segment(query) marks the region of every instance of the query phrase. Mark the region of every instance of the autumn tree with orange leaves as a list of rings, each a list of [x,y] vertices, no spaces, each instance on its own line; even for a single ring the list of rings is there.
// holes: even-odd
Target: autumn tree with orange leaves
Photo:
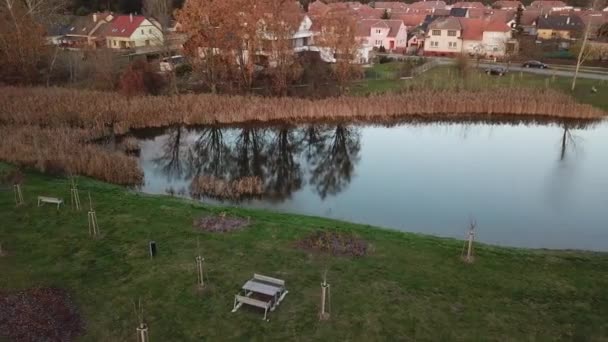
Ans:
[[[187,52],[193,59],[200,75],[212,92],[217,92],[219,86],[228,87],[235,85],[242,89],[249,89],[253,81],[254,67],[254,56],[259,47],[259,41],[257,33],[257,24],[262,17],[261,7],[257,1],[241,0],[228,0],[224,1],[212,0],[190,0],[185,3],[182,9],[176,11],[176,19],[181,23],[183,30],[188,34],[190,38],[185,47]]]
[[[316,39],[316,44],[324,50],[326,54],[333,54],[335,61],[332,69],[334,78],[342,92],[346,90],[348,84],[353,80],[361,77],[362,73],[361,67],[356,62],[360,45],[356,38],[356,31],[357,25],[354,18],[330,12],[324,16],[316,19],[320,21],[321,29],[321,33]]]
[[[270,61],[270,66],[268,73],[271,79],[272,89],[275,94],[282,96],[286,95],[290,85],[302,76],[302,67],[297,61],[296,54],[294,50],[292,39],[293,35],[298,29],[303,17],[301,10],[296,2],[289,0],[263,0],[265,13],[263,21],[264,25],[264,39],[267,41],[268,51],[266,51]]]
[[[293,34],[297,31],[303,16],[302,10],[297,3],[291,0],[261,0],[257,1],[243,0],[188,0],[184,5],[183,9],[176,11],[176,18],[190,38],[186,45],[186,51],[194,59],[199,75],[212,92],[217,92],[218,88],[229,89],[237,88],[247,92],[253,84],[255,72],[255,63],[261,60],[268,60],[267,74],[271,77],[273,93],[284,96],[290,84],[302,74],[295,57],[292,44]]]

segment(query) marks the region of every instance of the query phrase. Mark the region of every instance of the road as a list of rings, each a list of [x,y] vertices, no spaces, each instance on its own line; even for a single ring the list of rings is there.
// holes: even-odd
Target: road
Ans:
[[[511,64],[509,68],[509,72],[519,72],[519,71],[537,74],[542,75],[551,76],[574,77],[574,71],[562,70],[552,68],[546,69],[525,68],[518,65]],[[608,80],[608,73],[604,72],[599,72],[595,73],[584,71],[579,73],[577,77],[582,78],[600,80]],[[493,63],[481,62],[479,64],[479,68],[486,69],[493,66],[508,66],[504,63]],[[437,58],[440,65],[450,65],[454,64],[454,60],[445,58]],[[471,64],[477,66],[477,62],[471,61]]]
[[[508,68],[510,72],[519,71],[549,76],[553,76],[574,77],[574,71],[561,70],[555,69],[546,69],[526,68],[519,66],[512,65]],[[579,72],[578,77],[581,78],[601,80],[608,80],[608,74],[604,73]],[[498,63],[480,63],[479,68],[486,69],[490,67],[500,65],[506,67],[506,64]]]

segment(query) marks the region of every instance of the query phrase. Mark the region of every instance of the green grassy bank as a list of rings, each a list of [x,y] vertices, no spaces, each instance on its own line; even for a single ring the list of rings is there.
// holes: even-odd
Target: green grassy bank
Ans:
[[[461,241],[402,233],[325,219],[242,209],[209,207],[192,202],[163,196],[144,196],[120,187],[80,178],[81,198],[91,191],[103,237],[96,240],[88,237],[86,211],[76,212],[67,207],[58,211],[51,205],[36,208],[35,197],[42,194],[64,198],[69,203],[69,185],[66,179],[28,173],[23,188],[27,206],[15,208],[11,191],[0,191],[0,240],[8,255],[0,258],[0,291],[16,290],[38,286],[56,286],[70,290],[86,322],[87,332],[82,341],[135,341],[136,318],[132,301],[141,298],[152,341],[280,340],[284,341],[471,340],[481,341],[576,340],[601,340],[608,335],[608,253],[544,251],[478,246],[476,263],[470,265],[460,262]],[[243,309],[231,314],[233,295],[254,272],[285,279],[290,293],[268,322],[263,322],[261,312]],[[322,256],[295,249],[294,242],[318,229],[353,232],[373,245],[369,256],[358,258]],[[226,234],[201,233],[192,229],[193,218],[226,210],[231,215],[250,217],[252,222],[248,229]],[[332,289],[331,320],[324,322],[318,320],[321,274],[326,265]],[[194,259],[197,254],[197,239],[207,263],[208,286],[203,292],[197,291]],[[147,254],[147,243],[151,238],[158,243],[159,255],[152,261]]]
[[[604,110],[608,110],[608,81],[595,80],[582,78],[577,78],[577,87],[573,93],[571,89],[572,77],[551,76],[515,71],[509,73],[503,77],[487,75],[481,70],[473,67],[475,62],[471,62],[472,66],[466,79],[462,79],[455,66],[442,66],[436,67],[412,79],[401,80],[397,76],[401,63],[395,62],[382,64],[375,64],[367,73],[369,77],[353,86],[351,91],[355,94],[377,93],[406,90],[410,87],[441,90],[450,89],[484,89],[512,87],[518,87],[539,88],[543,89],[548,88],[558,90],[575,97],[579,102],[593,105]],[[591,91],[592,87],[596,89],[596,93]]]

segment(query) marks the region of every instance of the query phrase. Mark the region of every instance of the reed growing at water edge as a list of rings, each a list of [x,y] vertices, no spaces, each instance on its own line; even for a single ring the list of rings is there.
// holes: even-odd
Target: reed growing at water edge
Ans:
[[[517,89],[511,88],[474,91],[468,90],[453,91],[447,90],[418,90],[397,94],[385,94],[366,97],[352,97],[346,96],[315,100],[292,98],[267,98],[251,96],[231,96],[210,94],[167,96],[144,96],[128,98],[115,93],[57,88],[31,88],[1,87],[0,92],[0,124],[24,125],[29,124],[51,127],[67,126],[100,130],[111,125],[118,134],[133,128],[160,127],[178,124],[191,125],[198,124],[260,122],[280,121],[294,123],[320,120],[339,121],[366,121],[373,122],[412,118],[432,119],[483,118],[500,115],[569,119],[596,119],[604,116],[605,112],[589,105],[577,103],[573,98],[560,92],[546,89]]]
[[[33,168],[46,173],[60,175],[76,174],[84,175],[115,184],[130,185],[140,184],[143,179],[143,173],[139,167],[137,160],[122,153],[110,150],[87,142],[91,137],[91,131],[81,129],[61,128],[41,128],[34,126],[0,126],[0,135],[2,139],[0,146],[0,160],[27,167]]]

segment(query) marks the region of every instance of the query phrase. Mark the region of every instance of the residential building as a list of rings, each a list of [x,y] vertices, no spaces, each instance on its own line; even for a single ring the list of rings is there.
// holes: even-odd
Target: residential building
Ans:
[[[164,35],[158,23],[153,19],[148,19],[142,15],[120,15],[115,18],[105,28],[105,35],[107,47],[113,49],[135,49],[144,47],[161,46],[164,44]]]
[[[450,17],[434,20],[428,27],[428,31],[425,40],[424,50],[426,55],[433,56],[455,56],[462,53],[462,40],[461,36],[463,29],[460,18]]]
[[[480,2],[471,2],[465,1],[467,2],[457,2],[452,5],[451,8],[463,8],[467,9],[472,8],[480,9],[484,9],[487,7]]]
[[[104,12],[102,13],[96,13],[86,16],[76,16],[63,30],[63,37],[60,41],[62,46],[70,48],[101,47],[105,45],[105,39],[103,32],[105,28],[115,17],[109,12]]]
[[[424,46],[424,54],[430,56],[455,56],[461,54],[468,54],[472,56],[497,57],[502,57],[516,49],[512,40],[511,29],[501,18],[494,18],[490,17],[482,19],[461,18],[449,17],[436,20],[429,25]]]
[[[384,47],[388,51],[404,51],[407,46],[408,37],[407,36],[407,29],[402,20],[377,20],[371,19],[373,20],[362,20],[358,22],[357,29],[357,39],[359,39],[363,45],[369,45],[376,48]]]
[[[492,4],[494,8],[505,10],[517,10],[521,5],[525,10],[525,8],[521,2],[519,1],[504,0],[501,0],[497,1]]]
[[[396,1],[378,1],[374,3],[373,7],[376,9],[386,10],[389,13],[400,12],[404,12],[408,7],[405,3]]]
[[[521,25],[524,34],[532,36],[537,36],[537,26],[536,26],[538,19],[541,14],[540,10],[526,9],[522,15],[521,21]]]
[[[534,0],[527,8],[533,9],[540,10],[543,14],[552,12],[570,10],[574,8],[568,5],[562,1],[548,0],[550,1]]]
[[[584,28],[583,22],[579,16],[572,14],[568,14],[564,15],[560,14],[546,14],[538,17],[536,25],[537,27],[537,38],[546,40],[551,39],[573,39],[581,35]]]

